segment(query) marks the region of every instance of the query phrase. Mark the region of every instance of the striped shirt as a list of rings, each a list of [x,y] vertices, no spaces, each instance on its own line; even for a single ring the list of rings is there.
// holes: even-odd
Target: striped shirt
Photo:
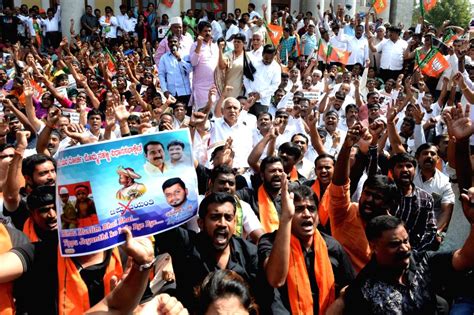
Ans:
[[[401,195],[398,209],[392,214],[400,219],[405,223],[409,236],[410,242],[412,249],[420,251],[423,250],[436,250],[438,245],[436,238],[437,227],[434,215],[434,204],[433,197],[425,191],[413,185],[413,193],[409,196],[405,196]]]

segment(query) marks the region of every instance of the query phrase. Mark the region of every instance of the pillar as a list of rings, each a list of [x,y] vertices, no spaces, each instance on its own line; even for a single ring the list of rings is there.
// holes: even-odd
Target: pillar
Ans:
[[[267,8],[265,17],[267,21],[270,21],[272,8],[271,1],[272,0],[256,0],[252,1],[248,1],[254,3],[256,8],[255,9],[259,14],[263,16],[263,12],[262,7],[263,4],[266,4]],[[245,8],[241,8],[242,12],[246,12],[247,8],[246,6]]]
[[[233,0],[227,0],[227,8],[226,12],[230,13],[231,12],[233,13],[235,9],[235,1]]]
[[[50,6],[50,1],[48,0],[41,0],[41,8],[45,9],[46,11]]]
[[[297,0],[291,0],[290,3],[290,12],[294,13],[293,12],[295,11],[299,13],[302,9],[302,6],[300,4],[301,1]],[[306,0],[301,0],[304,1]]]
[[[63,36],[67,36],[70,40],[70,19],[73,18],[74,20],[74,28],[77,35],[80,31],[80,20],[85,11],[85,5],[84,0],[63,0],[60,2],[61,8],[61,29]]]
[[[182,9],[180,10],[186,12],[187,10],[192,8],[192,4],[191,0],[181,0],[181,7]]]
[[[159,6],[158,7],[158,13],[161,18],[161,15],[166,14],[168,15],[170,19],[174,17],[179,17],[182,10],[181,11],[180,1],[178,0],[174,0],[174,2],[171,8],[168,7],[160,2]],[[191,7],[192,6],[188,7],[191,8]]]
[[[122,1],[120,0],[113,0],[113,6],[112,6],[114,14],[116,17],[119,13],[120,15],[120,6],[122,3]],[[105,11],[102,13],[105,14]]]
[[[321,8],[324,12],[325,8],[325,2],[327,1],[321,0],[302,0],[301,2],[301,6],[299,11],[305,13],[309,11],[312,12],[313,16],[317,20],[318,13],[317,12],[317,5],[319,4]]]

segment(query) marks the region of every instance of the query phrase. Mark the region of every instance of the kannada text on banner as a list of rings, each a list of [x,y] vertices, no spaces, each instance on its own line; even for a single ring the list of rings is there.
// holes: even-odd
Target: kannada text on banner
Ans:
[[[119,233],[119,229],[126,226],[131,230],[134,236],[145,236],[155,234],[178,226],[188,221],[197,214],[198,200],[196,173],[193,164],[190,135],[187,129],[124,138],[116,140],[69,148],[60,152],[58,157],[57,204],[59,223],[60,251],[63,256],[75,256],[88,254],[113,247],[125,240],[123,234]]]

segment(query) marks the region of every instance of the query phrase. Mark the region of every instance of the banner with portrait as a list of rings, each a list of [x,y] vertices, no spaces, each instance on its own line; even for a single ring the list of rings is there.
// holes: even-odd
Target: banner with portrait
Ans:
[[[57,162],[57,185],[56,189],[59,238],[61,254],[65,256],[78,256],[92,253],[113,247],[125,241],[124,235],[119,230],[127,225],[135,237],[152,235],[179,226],[197,215],[198,199],[197,178],[193,163],[191,138],[187,129],[150,134],[128,137],[110,141],[72,147],[59,152]]]

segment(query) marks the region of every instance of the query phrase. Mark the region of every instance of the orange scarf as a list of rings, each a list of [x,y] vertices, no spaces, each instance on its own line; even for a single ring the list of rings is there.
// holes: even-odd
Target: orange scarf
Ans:
[[[34,222],[32,218],[30,216],[26,221],[23,228],[23,232],[27,235],[31,242],[37,242],[39,241],[39,237],[38,237],[36,232],[34,228]]]
[[[13,287],[13,283],[11,282],[0,284],[0,315],[13,315],[15,310],[12,291]],[[10,250],[12,247],[11,239],[7,229],[6,229],[4,225],[0,223],[0,253],[4,253]]]
[[[65,257],[61,257],[58,250],[58,276],[59,284],[58,288],[59,295],[58,306],[60,315],[81,315],[90,308],[88,292],[87,286],[82,279],[80,274],[71,258]],[[118,249],[119,248],[114,248],[103,279],[105,295],[109,294],[111,290],[110,285],[112,276],[115,276],[119,279],[123,276],[123,270]]]
[[[259,213],[260,221],[265,232],[270,233],[278,229],[279,223],[279,217],[275,207],[272,200],[265,190],[263,184],[258,188],[258,195]]]
[[[440,158],[439,157],[436,165],[436,167],[437,169],[442,172],[443,170],[443,160]]]
[[[304,257],[299,239],[291,234],[290,248],[291,250],[287,280],[288,292],[291,309],[293,315],[300,315],[313,314],[313,302],[310,282],[307,271]],[[314,270],[319,291],[319,314],[325,314],[327,308],[331,305],[335,298],[335,281],[331,264],[329,258],[327,246],[319,231],[315,229],[313,240],[313,247],[315,255],[314,266]]]
[[[298,173],[296,167],[294,166],[290,173],[290,181],[293,182],[298,181]]]
[[[318,179],[316,179],[314,183],[311,187],[314,193],[315,193],[318,198],[318,212],[319,220],[322,226],[326,226],[328,222],[329,218],[328,208],[329,206],[329,201],[328,194],[323,194],[322,198],[321,196],[321,192],[320,183]]]

